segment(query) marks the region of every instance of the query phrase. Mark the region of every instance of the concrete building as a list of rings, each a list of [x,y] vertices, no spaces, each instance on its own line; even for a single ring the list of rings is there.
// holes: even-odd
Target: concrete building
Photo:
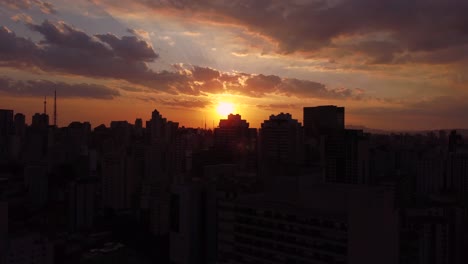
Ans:
[[[96,200],[96,196],[98,189],[98,182],[97,178],[93,177],[87,178],[82,178],[70,183],[68,192],[69,212],[69,226],[72,231],[87,230],[93,227],[94,223],[97,202]]]
[[[0,157],[7,155],[9,147],[9,143],[8,145],[10,135],[14,134],[13,117],[13,110],[0,109]]]
[[[11,235],[9,240],[8,251],[6,259],[6,264],[53,264],[54,262],[53,255],[54,257],[54,250],[53,245],[47,238],[42,235],[38,233],[25,233],[21,234]]]
[[[465,209],[439,201],[439,206],[425,206],[408,208],[402,209],[401,236],[401,243],[402,257],[399,263],[418,264],[428,263],[441,264],[445,263],[456,264],[466,263],[467,252],[465,246],[468,241],[467,234],[467,229],[465,224],[468,219],[466,215]]]
[[[281,113],[277,115],[271,115],[269,119],[264,121],[259,132],[260,150],[260,162],[262,167],[262,171],[268,174],[277,172],[280,173],[292,173],[293,169],[298,167],[303,164],[303,154],[304,148],[303,143],[303,133],[301,125],[296,119],[292,119],[290,114]],[[279,171],[282,169],[290,170],[288,171]]]
[[[334,132],[338,130],[343,130],[345,122],[345,108],[329,105],[325,106],[309,107],[304,107],[303,112],[303,119],[305,135],[308,138],[315,138],[318,140],[321,135],[326,135]]]
[[[216,198],[214,188],[210,188],[200,182],[189,182],[182,184],[178,184],[172,187],[170,215],[171,222],[170,241],[170,257],[171,263],[184,264],[204,264],[215,263],[216,253]]]
[[[230,153],[232,157],[231,161],[239,166],[241,171],[256,172],[257,168],[257,130],[254,128],[249,128],[249,123],[245,120],[241,119],[241,116],[237,114],[236,115],[230,114],[227,119],[220,120],[219,127],[214,129],[214,147],[217,149],[221,149],[226,152]]]
[[[33,205],[37,207],[41,207],[47,203],[48,197],[48,181],[49,173],[48,164],[44,162],[39,162],[26,165],[24,171],[24,181],[27,192],[30,200]]]
[[[267,194],[245,196],[234,199],[220,200],[218,204],[218,217],[217,250],[219,263],[348,263],[352,264],[379,263],[398,263],[399,248],[398,239],[398,213],[393,204],[393,190],[386,187],[363,188],[363,186],[355,185],[324,184],[307,186],[300,184],[288,190],[287,184],[282,184],[283,191]]]
[[[7,253],[8,232],[8,203],[3,201],[0,201],[0,264],[5,264],[7,259],[6,258],[7,256],[6,251]]]

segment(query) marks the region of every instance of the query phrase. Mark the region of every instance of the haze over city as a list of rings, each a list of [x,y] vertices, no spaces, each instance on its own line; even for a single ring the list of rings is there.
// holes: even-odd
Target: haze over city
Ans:
[[[399,130],[467,128],[467,57],[468,34],[467,1],[445,1],[300,0],[290,1],[145,1],[69,0],[53,1],[31,0],[0,0],[0,106],[30,115],[42,111],[44,95],[51,100],[55,89],[59,98],[58,126],[68,125],[72,121],[89,121],[94,127],[115,120],[149,119],[148,113],[156,108],[170,119],[190,127],[202,127],[205,119],[209,127],[227,114],[221,108],[228,106],[248,120],[255,128],[272,113],[289,112],[300,121],[302,107],[314,105],[341,105],[347,108],[346,125],[362,125],[376,129]]]

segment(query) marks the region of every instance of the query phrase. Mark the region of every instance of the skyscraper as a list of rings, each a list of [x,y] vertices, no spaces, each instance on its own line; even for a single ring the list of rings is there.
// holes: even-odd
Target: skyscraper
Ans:
[[[227,119],[220,120],[218,128],[215,128],[214,137],[215,148],[231,152],[233,155],[233,163],[238,163],[240,170],[256,171],[256,162],[257,158],[256,154],[257,148],[257,132],[255,128],[249,128],[249,123],[245,120],[241,119],[241,116],[237,114],[236,115],[230,114]]]
[[[11,135],[13,131],[13,110],[10,110],[0,109],[0,157],[6,154],[8,150],[8,139],[9,135]]]
[[[31,127],[39,129],[46,129],[49,125],[49,117],[48,115],[44,113],[43,114],[35,113],[32,118],[32,122]]]
[[[297,168],[303,161],[303,136],[301,124],[288,113],[281,113],[277,115],[271,115],[269,119],[263,122],[259,133],[260,141],[260,158],[263,171],[268,170],[268,175],[274,172],[291,174],[291,171],[286,172],[282,172],[277,169],[281,168],[285,169],[292,168]]]
[[[305,136],[309,138],[315,138],[318,140],[321,135],[326,135],[344,129],[345,117],[345,108],[331,105],[326,106],[308,107],[304,107],[303,112],[303,120],[304,124]]]
[[[26,131],[25,115],[20,113],[16,113],[14,117],[14,122],[15,134],[19,136],[24,136]]]

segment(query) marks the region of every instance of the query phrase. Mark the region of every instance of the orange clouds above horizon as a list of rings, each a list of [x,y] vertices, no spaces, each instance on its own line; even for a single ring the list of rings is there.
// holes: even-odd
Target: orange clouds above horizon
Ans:
[[[143,118],[156,108],[165,116],[186,126],[197,126],[205,119],[217,120],[216,106],[224,100],[234,104],[255,128],[272,113],[288,112],[301,121],[303,106],[330,104],[345,106],[347,110],[346,123],[384,129],[412,129],[468,127],[465,101],[468,97],[465,68],[468,64],[468,22],[460,10],[464,4],[453,1],[435,2],[349,0],[335,1],[203,1],[102,1],[22,1],[15,2],[0,0],[2,11],[0,18],[0,67],[5,74],[0,74],[0,104],[28,114],[38,110],[30,104],[43,96],[57,90],[63,103],[63,125],[74,120],[90,120],[94,123],[108,123],[112,120]],[[439,18],[437,25],[431,22]]]

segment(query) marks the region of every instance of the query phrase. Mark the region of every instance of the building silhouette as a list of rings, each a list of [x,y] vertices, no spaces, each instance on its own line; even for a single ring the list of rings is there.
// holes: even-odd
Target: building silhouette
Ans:
[[[277,174],[290,175],[297,174],[304,161],[303,155],[304,149],[303,132],[301,124],[288,113],[281,113],[277,115],[271,115],[269,119],[263,122],[259,131],[260,150],[259,151],[262,174],[270,175]]]
[[[463,264],[468,256],[464,246],[468,244],[468,150],[465,131],[438,130],[425,132],[380,134],[344,128],[344,107],[328,106],[304,107],[304,125],[287,113],[272,115],[264,121],[258,131],[239,115],[231,115],[221,121],[216,129],[178,127],[179,123],[167,120],[155,109],[148,121],[138,118],[132,123],[125,120],[115,120],[92,128],[90,122],[72,122],[65,127],[50,126],[47,114],[35,114],[31,123],[27,125],[25,116],[10,110],[0,110],[2,146],[0,162],[0,264],[35,263],[172,263],[185,264],[228,263],[395,263],[406,264],[445,263]]]
[[[342,130],[345,128],[345,111],[344,107],[340,107],[329,105],[325,106],[309,107],[303,107],[303,117],[305,137],[308,138],[313,138],[318,141],[320,140],[320,136],[329,135]]]
[[[250,172],[256,172],[257,168],[257,130],[254,128],[249,128],[249,123],[245,120],[241,119],[241,116],[237,114],[236,115],[230,114],[227,119],[221,119],[219,123],[219,127],[214,129],[214,145],[215,149],[221,149],[224,151],[232,154],[232,162],[238,165],[241,171]]]

